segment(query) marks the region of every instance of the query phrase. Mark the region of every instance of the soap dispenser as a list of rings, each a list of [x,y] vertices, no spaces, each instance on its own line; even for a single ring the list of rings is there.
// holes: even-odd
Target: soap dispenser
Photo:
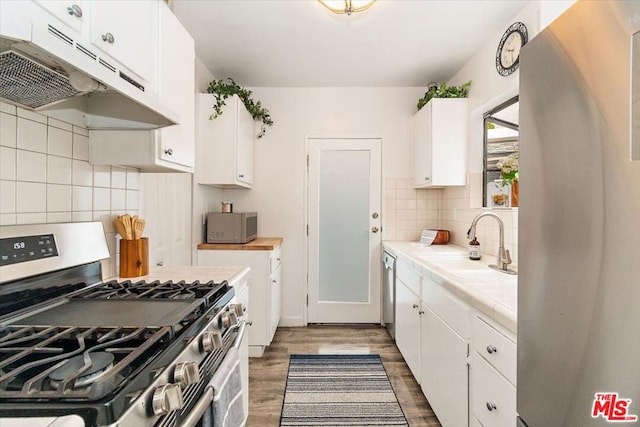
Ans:
[[[481,246],[479,242],[475,236],[474,237],[469,243],[469,258],[472,260],[480,260],[481,258]]]

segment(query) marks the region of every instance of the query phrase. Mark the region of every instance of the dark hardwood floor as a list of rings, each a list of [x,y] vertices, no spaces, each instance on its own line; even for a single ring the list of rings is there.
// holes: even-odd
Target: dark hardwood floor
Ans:
[[[411,427],[441,426],[393,341],[384,328],[376,326],[310,326],[299,328],[278,328],[272,344],[268,347],[262,358],[251,358],[249,370],[249,406],[248,427],[279,427],[280,414],[285,388],[290,354],[345,353],[361,353],[380,354],[390,380],[407,419]]]

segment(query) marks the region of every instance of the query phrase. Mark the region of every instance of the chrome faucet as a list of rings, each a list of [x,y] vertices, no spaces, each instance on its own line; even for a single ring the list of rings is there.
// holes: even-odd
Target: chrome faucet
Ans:
[[[486,216],[494,218],[499,223],[499,246],[497,260],[497,265],[489,265],[490,268],[509,274],[517,274],[516,271],[508,267],[512,262],[509,251],[504,249],[504,226],[502,221],[499,216],[492,212],[484,212],[477,215],[473,220],[470,228],[467,233],[467,237],[473,240],[476,236],[476,226],[479,219]]]

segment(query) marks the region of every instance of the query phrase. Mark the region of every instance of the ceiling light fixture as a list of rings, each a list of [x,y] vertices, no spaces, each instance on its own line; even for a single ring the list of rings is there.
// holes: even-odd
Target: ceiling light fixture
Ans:
[[[359,12],[363,11],[367,9],[373,4],[375,0],[319,0],[324,6],[332,12],[338,14],[345,14],[350,15],[355,12]]]

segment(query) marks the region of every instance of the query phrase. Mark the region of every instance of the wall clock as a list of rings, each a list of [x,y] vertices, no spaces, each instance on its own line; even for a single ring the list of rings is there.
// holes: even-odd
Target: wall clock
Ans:
[[[503,76],[509,76],[518,68],[519,62],[520,50],[528,42],[528,33],[525,24],[521,22],[516,22],[507,29],[499,42],[496,54],[496,68],[498,73]]]

